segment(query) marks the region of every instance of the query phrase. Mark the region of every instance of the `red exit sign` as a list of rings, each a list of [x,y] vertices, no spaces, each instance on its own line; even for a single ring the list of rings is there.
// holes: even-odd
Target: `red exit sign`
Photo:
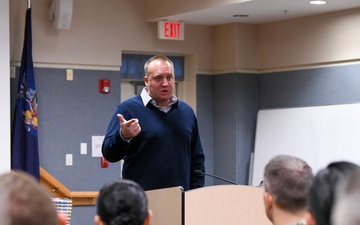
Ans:
[[[184,23],[180,22],[160,21],[158,21],[158,38],[160,39],[179,40],[184,40]]]

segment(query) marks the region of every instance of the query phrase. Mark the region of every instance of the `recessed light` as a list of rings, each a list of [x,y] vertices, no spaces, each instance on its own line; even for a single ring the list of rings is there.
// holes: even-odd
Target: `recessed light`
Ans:
[[[323,0],[313,0],[308,2],[311,4],[318,5],[322,5],[327,3],[327,1]]]
[[[243,14],[236,14],[238,15],[233,15],[233,17],[249,17],[249,15]]]

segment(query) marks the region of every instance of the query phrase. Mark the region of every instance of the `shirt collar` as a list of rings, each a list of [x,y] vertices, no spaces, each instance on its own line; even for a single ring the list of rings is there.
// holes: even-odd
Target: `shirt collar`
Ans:
[[[307,224],[306,219],[301,219],[301,220],[293,222],[294,223],[287,224],[290,225],[306,225]]]
[[[152,100],[152,99],[148,93],[146,89],[146,87],[144,87],[140,95],[141,95],[142,100],[145,107],[148,103],[150,103],[148,102]]]
[[[147,89],[148,88],[144,87],[140,95],[142,99],[144,106],[148,106],[147,105],[151,100],[153,100],[149,94],[148,95]],[[174,104],[175,103],[178,101],[178,98],[173,94],[170,101],[170,105]]]

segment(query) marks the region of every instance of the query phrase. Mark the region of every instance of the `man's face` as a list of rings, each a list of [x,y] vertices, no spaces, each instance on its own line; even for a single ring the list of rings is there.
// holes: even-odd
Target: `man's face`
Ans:
[[[149,64],[148,69],[148,76],[145,76],[144,80],[147,87],[148,92],[151,97],[156,101],[157,105],[164,107],[168,105],[174,91],[175,85],[174,69],[172,65],[168,62],[163,60],[154,60]]]

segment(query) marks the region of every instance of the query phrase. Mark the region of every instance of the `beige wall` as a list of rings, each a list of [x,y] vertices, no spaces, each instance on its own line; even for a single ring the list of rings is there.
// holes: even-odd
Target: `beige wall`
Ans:
[[[143,18],[144,8],[143,1],[113,0],[100,1],[96,0],[74,0],[71,28],[62,30],[54,28],[48,18],[48,8],[51,2],[50,0],[37,0],[32,2],[33,53],[34,66],[47,67],[97,69],[112,70],[119,70],[122,51],[173,54],[181,54],[193,60],[191,67],[186,70],[186,77],[178,96],[189,103],[196,110],[196,88],[196,72],[201,71],[208,73],[212,70],[212,53],[211,49],[212,39],[211,26],[185,25],[185,41],[161,40],[157,39],[157,22],[144,22]],[[24,16],[27,5],[21,0],[11,0],[10,5],[10,34],[11,38],[10,49],[12,63],[20,63],[23,36]]]
[[[48,19],[48,7],[51,1],[49,0],[37,0],[32,2],[33,20],[33,57],[35,63],[64,64],[70,64],[88,66],[96,66],[113,68],[119,68],[121,61],[121,52],[126,51],[157,52],[190,55],[194,55],[198,56],[204,65],[198,66],[204,70],[209,70],[212,64],[206,63],[211,61],[211,55],[209,49],[211,42],[211,27],[205,26],[196,26],[186,25],[185,30],[185,41],[181,41],[161,40],[157,39],[157,24],[154,22],[144,22],[143,17],[144,8],[142,0],[131,1],[125,0],[108,0],[104,1],[92,0],[77,0],[73,1],[73,16],[70,30],[61,30],[53,28],[51,23]],[[14,0],[10,1],[11,15],[11,60],[16,62],[20,61],[22,41],[23,25],[24,22],[23,17],[26,7],[26,3],[21,0]]]
[[[237,71],[244,72],[250,71],[254,71],[258,68],[257,57],[257,26],[252,24],[230,23],[232,24],[219,25],[213,27],[213,63],[214,67],[213,68],[215,73],[221,73]]]
[[[121,51],[157,52],[188,55],[196,60],[195,71],[189,70],[187,76],[195,76],[196,72],[211,73],[220,73],[230,71],[251,71],[255,72],[293,67],[360,60],[360,30],[358,26],[360,22],[360,9],[350,10],[327,14],[258,25],[237,23],[214,26],[185,25],[185,41],[157,40],[157,24],[153,22],[144,22],[144,1],[109,0],[100,2],[96,0],[78,0],[74,1],[71,29],[67,30],[54,29],[48,18],[48,7],[51,0],[38,0],[32,2],[33,7],[33,56],[35,64],[43,64],[104,67],[110,69],[117,70],[121,64]],[[11,38],[10,52],[11,61],[20,62],[22,42],[24,14],[27,5],[20,0],[11,0],[10,4]]]
[[[259,68],[263,70],[279,69],[290,67],[300,67],[320,64],[337,63],[360,60],[360,8],[356,9],[326,14],[319,16],[314,16],[260,25],[258,29],[258,46]]]
[[[315,66],[360,61],[360,8],[356,9],[320,15],[258,25],[254,24],[229,24],[213,26],[213,61],[215,73],[223,73],[228,71],[253,72],[261,72],[282,70]]]

